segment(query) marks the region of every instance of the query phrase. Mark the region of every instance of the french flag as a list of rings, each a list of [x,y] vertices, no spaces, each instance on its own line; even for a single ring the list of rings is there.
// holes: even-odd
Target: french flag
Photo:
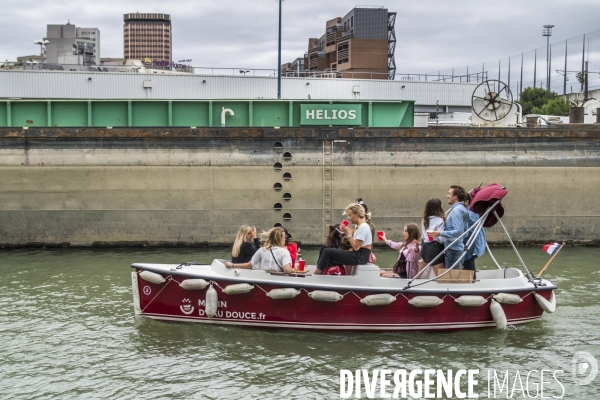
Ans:
[[[556,254],[561,247],[561,244],[554,242],[554,243],[543,246],[543,250],[547,252],[548,254],[552,255]]]

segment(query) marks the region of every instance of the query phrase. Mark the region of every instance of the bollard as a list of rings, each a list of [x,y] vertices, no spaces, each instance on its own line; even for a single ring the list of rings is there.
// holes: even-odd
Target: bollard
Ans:
[[[584,107],[570,107],[569,122],[570,123],[584,123]]]

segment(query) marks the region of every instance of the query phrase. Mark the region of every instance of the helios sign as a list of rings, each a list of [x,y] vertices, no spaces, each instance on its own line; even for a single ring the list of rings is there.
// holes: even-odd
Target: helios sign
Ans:
[[[361,125],[362,121],[361,108],[361,104],[301,104],[301,125]]]

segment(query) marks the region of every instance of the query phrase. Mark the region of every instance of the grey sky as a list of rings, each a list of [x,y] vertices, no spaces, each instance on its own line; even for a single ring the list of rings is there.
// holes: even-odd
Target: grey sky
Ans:
[[[356,5],[380,5],[397,12],[396,29],[397,40],[396,59],[398,73],[423,73],[499,59],[546,45],[541,33],[544,24],[555,24],[552,41],[556,42],[599,29],[597,0],[546,0],[498,0],[491,2],[476,0],[442,1],[438,0],[407,1],[355,0],[319,1],[315,0],[286,0],[283,5],[283,25],[282,62],[290,61],[303,54],[309,37],[318,37],[324,33],[325,21],[338,16],[343,16]],[[278,2],[274,0],[197,0],[161,1],[105,0],[97,2],[32,0],[0,0],[0,60],[15,60],[17,56],[39,53],[39,47],[32,42],[45,36],[47,24],[65,23],[69,20],[78,27],[98,27],[101,32],[101,57],[123,57],[122,17],[125,12],[158,12],[171,14],[173,29],[173,60],[192,59],[193,66],[251,68],[277,68],[277,42]]]

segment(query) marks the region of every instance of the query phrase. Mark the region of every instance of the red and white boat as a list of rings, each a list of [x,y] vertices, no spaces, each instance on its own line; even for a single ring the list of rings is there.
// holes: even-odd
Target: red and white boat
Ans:
[[[540,319],[544,311],[553,312],[556,305],[554,293],[555,284],[512,267],[477,271],[478,280],[471,283],[456,283],[436,277],[429,279],[393,279],[380,277],[378,266],[371,264],[357,266],[352,274],[340,276],[310,274],[316,266],[307,266],[307,273],[293,275],[246,269],[227,269],[224,264],[225,260],[214,260],[210,265],[186,264],[156,264],[134,263],[132,277],[135,315],[158,320],[255,327],[319,330],[370,331],[453,330],[492,327],[504,328],[508,325],[523,324]],[[500,220],[500,197],[483,212],[479,221],[470,229],[475,232]]]

